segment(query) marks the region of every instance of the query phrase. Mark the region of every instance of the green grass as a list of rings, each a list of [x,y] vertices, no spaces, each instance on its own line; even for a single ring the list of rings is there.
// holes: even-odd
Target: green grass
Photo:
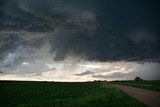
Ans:
[[[160,93],[160,80],[156,80],[158,81],[114,81],[110,83],[113,83],[118,84],[125,85],[133,87],[141,88],[150,90],[159,91]]]
[[[0,107],[145,107],[147,106],[137,100],[128,96],[128,95],[121,91],[117,89],[112,87],[110,84],[98,82],[86,83],[88,82],[82,83],[62,83],[54,82],[48,83],[50,82],[14,82],[0,81]]]

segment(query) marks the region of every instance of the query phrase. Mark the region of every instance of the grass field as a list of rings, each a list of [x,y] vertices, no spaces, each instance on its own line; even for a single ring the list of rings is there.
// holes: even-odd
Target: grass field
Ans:
[[[80,83],[68,83],[48,82],[21,82],[9,81],[11,82],[4,81],[0,81],[0,107],[143,107],[147,106],[137,100],[128,96],[128,95],[106,83],[102,82],[96,82],[86,83],[88,82]]]
[[[160,92],[160,80],[156,80],[158,81],[113,81],[112,83],[124,85],[135,87],[140,88],[151,90],[158,91]]]

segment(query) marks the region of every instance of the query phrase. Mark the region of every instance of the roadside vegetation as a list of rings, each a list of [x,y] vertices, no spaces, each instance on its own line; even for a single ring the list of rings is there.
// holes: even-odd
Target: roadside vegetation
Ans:
[[[141,88],[149,90],[159,91],[160,93],[160,80],[154,81],[149,81],[143,80],[139,81],[133,80],[129,80],[131,81],[113,81],[110,83],[124,85],[134,87]]]

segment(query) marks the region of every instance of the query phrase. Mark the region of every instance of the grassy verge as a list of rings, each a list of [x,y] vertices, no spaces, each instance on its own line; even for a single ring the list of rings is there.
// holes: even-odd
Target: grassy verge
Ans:
[[[150,90],[159,91],[160,93],[160,80],[156,80],[158,81],[114,81],[110,83],[125,85],[133,87],[141,88]]]
[[[147,106],[137,100],[128,96],[128,95],[106,83],[95,82],[89,83],[61,83],[53,82],[55,83],[41,82],[2,82],[1,80],[0,85],[0,107],[143,107]]]

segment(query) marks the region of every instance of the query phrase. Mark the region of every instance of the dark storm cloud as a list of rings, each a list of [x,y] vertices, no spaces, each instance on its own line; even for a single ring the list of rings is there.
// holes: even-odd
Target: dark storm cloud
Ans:
[[[23,49],[23,46],[21,42],[20,41],[19,37],[16,35],[12,34],[8,37],[7,35],[3,36],[1,33],[0,37],[1,35],[0,46],[1,46],[0,49],[0,57],[1,55],[0,60],[0,66],[8,65],[12,65],[14,63],[14,59],[15,61],[20,55]]]
[[[17,39],[7,43],[4,45],[0,44],[1,48],[0,52],[1,52],[0,57],[4,58],[3,56],[4,52],[14,50],[18,56],[11,57],[15,60],[20,57],[22,50],[17,49],[18,46],[25,47],[32,47],[35,49],[40,49],[44,45],[43,40],[48,41],[51,48],[50,53],[55,54],[54,60],[61,60],[65,59],[69,55],[84,56],[86,60],[113,61],[121,60],[130,61],[153,61],[160,62],[160,37],[159,26],[160,24],[158,12],[159,11],[157,7],[156,2],[147,0],[143,1],[134,0],[128,1],[122,1],[116,0],[108,1],[104,0],[100,1],[96,0],[84,0],[80,1],[74,0],[53,0],[55,1],[47,0],[0,0],[0,31],[23,31],[30,32],[30,36],[18,34],[18,38],[22,38],[21,40]],[[36,32],[48,33],[48,35],[41,36],[33,34]],[[0,36],[1,41],[5,36]],[[11,32],[9,35],[13,35]],[[12,44],[16,44],[12,46]]]
[[[4,5],[1,6],[1,9],[3,13],[1,24],[3,25],[2,29],[6,27],[6,29],[23,30],[33,31],[42,32],[50,32],[54,30],[54,28],[63,27],[68,27],[76,29],[76,28],[79,29],[80,28],[86,30],[94,30],[95,22],[95,17],[93,13],[85,9],[68,4],[66,1],[60,1],[56,0],[54,1],[46,0],[48,1],[40,0],[24,0],[20,1],[16,0],[6,0],[8,1],[4,1]]]
[[[33,54],[37,53],[46,43],[46,36],[43,32],[43,34],[39,33],[35,33],[19,32],[12,32],[8,31],[10,32],[1,32],[0,35],[0,67],[6,66],[19,64],[24,62],[25,61],[37,59],[35,58],[39,56],[37,55],[39,54],[35,55]],[[48,52],[49,54],[49,49]],[[34,58],[32,58],[33,56]]]

